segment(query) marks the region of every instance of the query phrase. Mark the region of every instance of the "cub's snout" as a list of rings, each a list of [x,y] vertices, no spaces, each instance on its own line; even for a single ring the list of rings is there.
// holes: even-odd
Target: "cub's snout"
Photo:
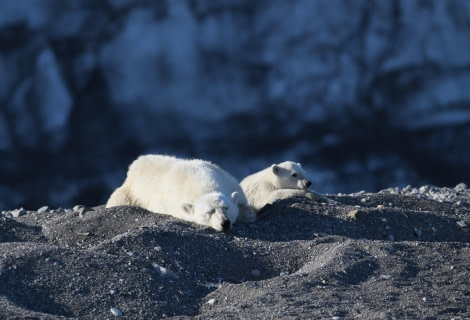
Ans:
[[[312,182],[306,179],[301,179],[303,180],[299,180],[298,185],[297,185],[299,189],[308,189],[312,184]]]

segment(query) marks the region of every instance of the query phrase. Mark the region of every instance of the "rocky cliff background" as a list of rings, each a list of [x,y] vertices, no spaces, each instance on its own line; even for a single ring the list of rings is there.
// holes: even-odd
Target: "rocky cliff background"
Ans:
[[[89,205],[103,204],[112,190],[123,181],[128,164],[141,153],[169,153],[186,157],[198,157],[213,160],[239,178],[273,163],[289,159],[302,162],[312,175],[315,190],[326,193],[352,192],[364,189],[372,192],[391,186],[434,184],[452,186],[470,179],[470,2],[455,0],[436,1],[302,0],[293,1],[259,0],[200,0],[142,1],[4,0],[0,5],[0,209],[22,207],[36,209],[43,205],[69,207],[77,203]]]

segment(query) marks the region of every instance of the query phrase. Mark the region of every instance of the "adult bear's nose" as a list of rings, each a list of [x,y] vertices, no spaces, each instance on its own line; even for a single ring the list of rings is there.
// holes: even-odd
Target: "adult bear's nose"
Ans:
[[[221,226],[222,226],[223,231],[228,231],[230,228],[231,224],[230,220],[224,220],[226,221],[222,222]]]
[[[312,182],[307,180],[306,183],[306,187],[309,188],[312,184]]]

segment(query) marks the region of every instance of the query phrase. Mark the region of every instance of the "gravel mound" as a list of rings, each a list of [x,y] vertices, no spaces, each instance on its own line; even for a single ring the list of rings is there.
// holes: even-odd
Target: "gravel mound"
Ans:
[[[211,229],[132,207],[109,208],[76,206],[72,209],[51,209],[44,207],[34,211],[20,210],[4,211],[0,216],[0,318],[70,319],[157,319],[162,318],[185,319],[309,319],[313,318],[348,319],[358,318],[365,319],[470,319],[470,191],[464,183],[453,188],[421,187],[391,188],[379,192],[329,195],[333,204],[321,204],[302,198],[293,198],[277,202],[262,209],[257,223],[249,225],[240,224],[228,233],[219,233]]]

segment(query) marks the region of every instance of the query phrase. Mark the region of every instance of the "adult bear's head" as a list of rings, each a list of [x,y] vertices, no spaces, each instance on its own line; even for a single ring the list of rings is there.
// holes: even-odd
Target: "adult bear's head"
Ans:
[[[237,204],[238,194],[237,192],[233,192],[229,197],[219,192],[211,192],[213,193],[208,193],[198,198],[194,204],[185,203],[181,205],[185,212],[192,217],[192,221],[199,224],[209,226],[218,231],[226,232],[231,228],[237,219],[239,213],[239,209]]]

